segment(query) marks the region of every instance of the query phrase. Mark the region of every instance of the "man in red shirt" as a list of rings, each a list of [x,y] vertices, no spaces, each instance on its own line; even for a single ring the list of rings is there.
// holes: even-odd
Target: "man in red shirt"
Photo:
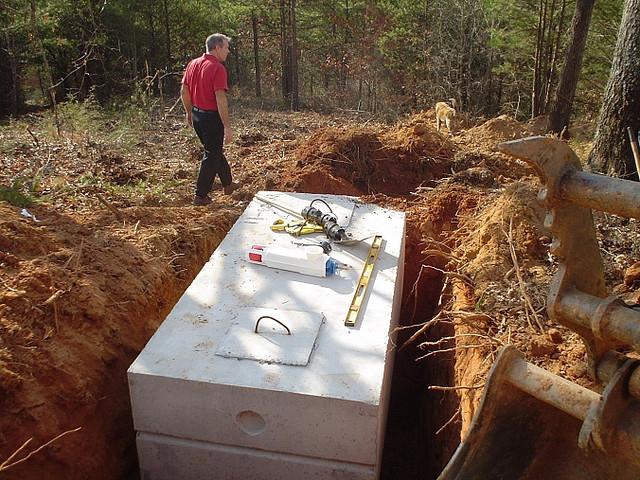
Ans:
[[[223,153],[223,144],[231,142],[234,137],[229,118],[226,92],[228,88],[227,79],[227,72],[223,64],[228,55],[230,38],[217,32],[206,39],[206,53],[188,63],[182,79],[181,97],[186,113],[186,122],[193,127],[204,148],[204,154],[198,175],[194,205],[206,205],[212,202],[208,194],[213,184],[216,174],[220,177],[221,182],[227,195],[236,189],[239,185],[233,182],[230,167]]]

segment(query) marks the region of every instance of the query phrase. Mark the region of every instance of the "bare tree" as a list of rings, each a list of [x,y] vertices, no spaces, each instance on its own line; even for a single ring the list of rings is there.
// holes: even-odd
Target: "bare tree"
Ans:
[[[8,29],[5,32],[5,36],[6,46],[5,50],[8,58],[11,75],[10,109],[10,113],[15,116],[18,112],[19,89],[20,85],[19,81],[18,64],[16,53],[15,39]]]
[[[281,78],[282,96],[284,99],[288,99],[291,91],[290,62],[289,44],[288,40],[289,36],[287,24],[287,6],[285,0],[280,0],[279,4],[280,10],[280,31],[281,63]]]
[[[640,127],[640,40],[640,0],[626,0],[625,3],[609,79],[605,91],[594,141],[594,146],[587,162],[594,170],[617,176],[633,176],[638,178],[629,139],[625,128],[630,127],[637,132]]]
[[[296,9],[296,0],[290,0],[290,19],[291,31],[290,45],[291,91],[291,109],[295,111],[299,110],[299,92],[298,69],[298,45],[297,32]]]
[[[551,39],[549,47],[549,52],[550,62],[548,74],[547,83],[545,90],[545,110],[549,112],[552,94],[552,85],[556,80],[557,72],[556,74],[558,53],[560,49],[560,42],[564,28],[564,24],[566,4],[566,0],[562,0],[561,8],[557,28],[555,34],[555,42]],[[553,32],[551,28],[549,32]]]
[[[548,98],[548,90],[553,80],[552,76],[555,66],[554,47],[555,43],[554,38],[558,38],[561,34],[561,30],[563,25],[565,1],[563,0],[559,15],[556,0],[539,0],[538,7],[538,18],[536,30],[536,44],[534,54],[533,80],[531,98],[531,116],[535,117],[545,112]]]
[[[282,65],[282,94],[284,99],[289,101],[292,110],[298,110],[299,106],[298,77],[298,52],[296,16],[296,4],[295,0],[280,0],[281,53]]]
[[[42,58],[45,71],[45,75],[46,91],[48,95],[51,106],[53,110],[58,136],[60,134],[60,123],[58,117],[57,104],[55,90],[53,86],[53,78],[47,55],[39,31],[37,21],[37,9],[35,0],[30,0],[30,16],[33,38],[36,43]]]
[[[549,118],[548,131],[559,134],[564,128],[568,126],[583,58],[587,37],[595,0],[577,0],[571,27],[570,37],[566,51],[563,68],[555,96],[555,100]]]
[[[260,98],[262,97],[261,82],[261,76],[259,56],[258,22],[255,12],[254,10],[251,15],[252,21],[253,45],[254,55],[255,77],[255,87],[256,97]]]
[[[170,19],[169,6],[168,8],[167,0],[163,0],[163,12],[164,16],[165,40],[166,57],[165,61],[165,65],[168,66],[171,64],[171,59],[172,55],[171,48],[171,40]]]

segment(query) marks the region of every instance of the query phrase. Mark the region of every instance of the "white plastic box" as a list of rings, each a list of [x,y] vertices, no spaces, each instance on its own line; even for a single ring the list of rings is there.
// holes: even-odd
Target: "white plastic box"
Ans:
[[[316,198],[325,200],[356,239],[378,233],[385,239],[358,322],[352,329],[343,324],[372,239],[345,247],[335,246],[331,256],[353,268],[334,276],[321,278],[268,268],[245,261],[247,249],[254,244],[296,248],[288,234],[272,232],[269,227],[277,218],[289,218],[277,209],[254,199],[130,368],[128,374],[141,473],[145,480],[186,479],[376,479],[379,474],[394,352],[389,333],[397,323],[400,307],[404,250],[405,214],[362,203],[350,197],[272,192],[259,193],[298,212]],[[276,318],[290,329],[291,335],[270,318],[263,318],[254,334],[257,319],[264,316]],[[305,242],[324,237],[319,234],[296,239]],[[313,204],[322,210],[323,203]]]

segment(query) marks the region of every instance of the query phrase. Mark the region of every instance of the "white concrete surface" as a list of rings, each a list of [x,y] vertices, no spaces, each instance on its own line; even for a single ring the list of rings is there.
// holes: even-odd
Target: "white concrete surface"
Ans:
[[[141,457],[141,468],[150,472],[162,459],[150,460],[152,453],[175,448],[175,454],[217,458],[210,467],[223,473],[246,468],[243,463],[219,453],[229,448],[251,449],[257,455],[266,452],[309,459],[329,465],[334,462],[365,466],[375,479],[380,464],[393,355],[389,334],[399,316],[404,250],[404,214],[361,203],[351,197],[260,192],[297,211],[318,197],[329,203],[356,238],[379,233],[385,239],[360,318],[354,329],[343,325],[371,241],[334,248],[333,257],[354,268],[335,277],[320,278],[266,268],[243,260],[246,251],[253,243],[295,247],[289,234],[270,232],[269,225],[278,218],[289,218],[278,210],[254,199],[130,368],[129,380],[135,429],[156,439]],[[264,333],[252,334],[254,319],[265,311],[287,324],[296,339],[279,337],[277,326],[264,319]],[[209,478],[259,478],[224,473]],[[196,441],[199,446],[191,450],[176,439]],[[313,341],[314,319],[324,319]],[[299,476],[295,478],[341,478],[314,472],[315,477]],[[305,331],[306,339],[299,344],[296,332]],[[269,334],[280,343],[267,345]],[[297,238],[305,242],[322,234]],[[321,201],[313,205],[325,211]]]
[[[303,312],[291,310],[284,311],[280,310],[251,307],[241,307],[236,310],[236,316],[226,334],[221,340],[218,348],[215,353],[224,357],[238,359],[248,359],[268,364],[272,363],[288,365],[306,366],[316,342],[320,327],[324,321],[324,317],[321,313],[313,312]],[[277,323],[274,319],[281,321],[284,326]]]
[[[320,461],[313,458],[235,447],[224,446],[189,440],[146,434],[138,434],[137,443],[138,455],[141,460],[141,480],[217,480],[222,479],[245,480],[371,480],[375,474],[372,466],[357,465],[349,463]]]

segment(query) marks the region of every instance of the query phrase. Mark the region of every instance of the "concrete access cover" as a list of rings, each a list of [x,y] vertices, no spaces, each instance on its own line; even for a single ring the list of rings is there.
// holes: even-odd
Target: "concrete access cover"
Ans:
[[[237,316],[226,333],[215,353],[221,357],[252,360],[258,362],[297,366],[304,366],[308,365],[321,326],[324,321],[323,313],[250,307],[237,309]],[[256,325],[260,319],[256,334]]]

